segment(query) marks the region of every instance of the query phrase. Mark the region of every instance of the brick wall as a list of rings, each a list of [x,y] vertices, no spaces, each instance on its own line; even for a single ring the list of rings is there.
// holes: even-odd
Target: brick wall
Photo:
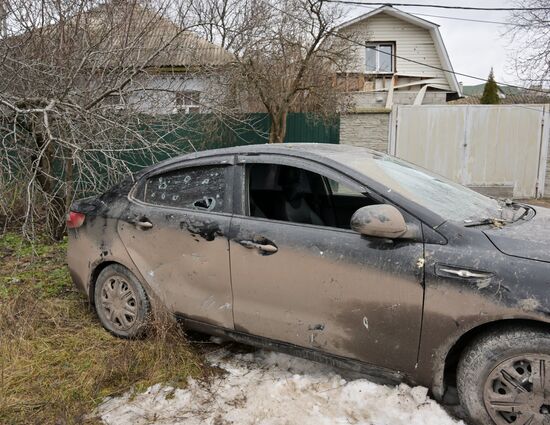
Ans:
[[[389,129],[390,113],[389,112],[349,113],[341,115],[340,128],[340,144],[345,144],[364,147],[387,153],[389,141]]]

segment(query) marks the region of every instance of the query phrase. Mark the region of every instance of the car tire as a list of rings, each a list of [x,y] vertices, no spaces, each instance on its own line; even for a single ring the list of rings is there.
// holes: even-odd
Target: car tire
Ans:
[[[480,335],[467,347],[459,362],[457,372],[457,389],[462,405],[473,422],[478,425],[497,425],[550,423],[550,333],[545,329],[514,327]],[[544,378],[539,378],[542,370]]]
[[[116,336],[129,339],[143,337],[150,318],[150,303],[143,287],[135,275],[126,268],[117,264],[108,266],[100,272],[95,284],[94,293],[94,303],[97,314],[104,328]]]

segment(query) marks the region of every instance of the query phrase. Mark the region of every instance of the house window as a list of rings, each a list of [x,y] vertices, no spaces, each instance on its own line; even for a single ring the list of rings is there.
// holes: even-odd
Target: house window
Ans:
[[[378,44],[368,44],[366,47],[366,71],[369,73],[394,73],[394,45],[390,43],[380,43]]]
[[[182,111],[187,114],[192,113],[196,113],[200,112],[200,92],[196,91],[182,91],[180,92],[176,92],[176,106],[177,110]]]

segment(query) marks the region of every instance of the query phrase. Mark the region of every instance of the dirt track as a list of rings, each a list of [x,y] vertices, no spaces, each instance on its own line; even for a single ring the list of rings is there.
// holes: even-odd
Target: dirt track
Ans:
[[[533,205],[537,205],[542,206],[548,208],[550,208],[550,198],[545,198],[547,199],[533,199],[525,200],[525,202]]]

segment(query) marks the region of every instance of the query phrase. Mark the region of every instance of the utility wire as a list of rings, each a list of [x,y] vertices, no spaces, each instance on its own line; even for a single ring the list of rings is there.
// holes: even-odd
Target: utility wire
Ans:
[[[331,34],[341,39],[346,40],[362,47],[367,47],[378,52],[413,63],[444,72],[464,77],[486,82],[487,78],[464,73],[457,72],[451,69],[450,70],[423,62],[386,52],[366,43],[362,43],[334,32],[331,32]],[[522,87],[517,85],[496,81],[497,85],[533,92],[542,93],[546,95],[550,95],[550,92],[540,89]]]
[[[430,17],[446,19],[462,21],[482,23],[502,25],[510,25],[510,22],[494,21],[466,18],[446,16],[440,15],[436,15],[420,13],[413,13],[416,15]],[[533,26],[526,24],[518,24],[514,23],[513,26],[528,27]],[[543,23],[548,24],[550,21],[542,21],[538,23]]]
[[[446,19],[462,21],[470,22],[483,23],[501,25],[509,25],[509,22],[498,21],[494,21],[478,19],[467,18],[455,17],[441,15],[437,15],[421,13],[414,13],[414,15],[429,17]],[[360,6],[373,10],[377,8],[375,6],[371,6],[364,4]],[[542,23],[550,23],[550,21],[545,21]],[[521,26],[526,26],[524,27],[530,26],[526,24]],[[518,26],[517,23],[513,25]]]
[[[423,16],[428,17],[438,18],[454,20],[472,22],[481,23],[492,24],[503,25],[507,25],[510,23],[499,21],[492,21],[476,19],[466,18],[454,17],[438,15],[427,14],[419,13],[415,13],[415,15]]]
[[[431,18],[454,19],[452,20],[458,21],[475,22],[479,22],[483,24],[509,25],[509,22],[497,21],[487,21],[483,19],[460,18],[453,16],[435,15],[431,15],[427,13],[415,13],[415,15],[422,16],[427,16]],[[373,10],[377,7],[363,4],[359,5],[367,9]],[[550,23],[550,21],[548,22],[545,21],[544,23]],[[523,26],[530,26],[528,25],[520,25]],[[516,25],[518,24],[513,24]]]
[[[429,4],[407,3],[370,2],[366,2],[357,0],[325,0],[330,3],[336,3],[352,5],[375,6],[385,6],[416,7],[438,8],[442,9],[463,10],[486,11],[539,11],[550,10],[550,7],[510,7],[506,8],[500,7],[477,7],[461,6],[443,5]]]
[[[351,38],[347,37],[336,31],[328,31],[328,33],[336,37],[347,41],[362,47],[367,47],[378,52],[413,63],[414,63],[433,69],[452,74],[485,82],[487,81],[487,77],[481,77],[455,71],[432,65],[419,61],[383,51],[365,43],[359,42]],[[496,81],[497,85],[533,92],[542,93],[546,95],[550,94],[548,91],[540,89],[522,87],[517,85]],[[310,26],[309,22],[273,5],[267,0],[262,0],[263,3],[276,10],[297,21]],[[331,2],[331,0],[326,0],[327,2]]]

